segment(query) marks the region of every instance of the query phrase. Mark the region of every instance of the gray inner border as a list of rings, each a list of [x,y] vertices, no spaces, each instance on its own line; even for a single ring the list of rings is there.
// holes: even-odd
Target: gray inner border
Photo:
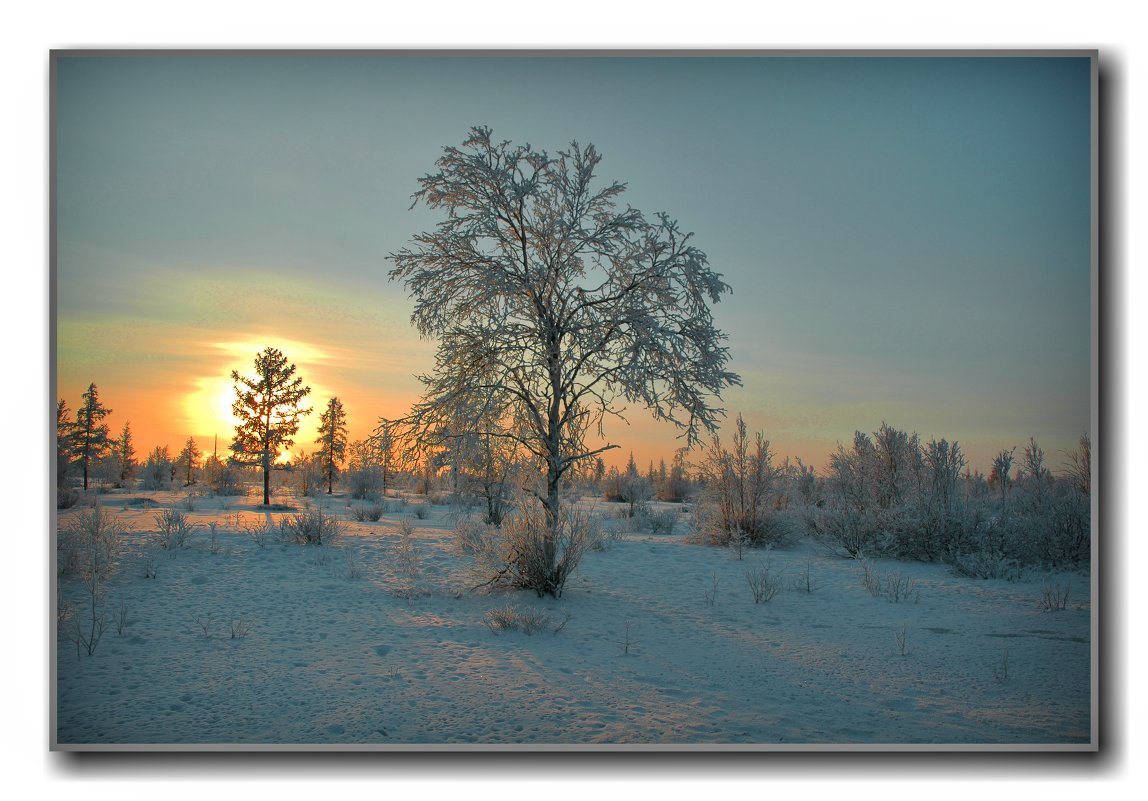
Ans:
[[[1113,599],[1111,586],[1098,581],[1107,566],[1120,563],[1124,544],[1118,537],[1111,541],[1113,556],[1098,547],[1101,508],[1128,496],[1121,477],[1113,489],[1096,480],[1118,455],[1125,464],[1126,449],[1115,439],[1112,457],[1101,443],[1101,404],[1119,432],[1125,429],[1125,410],[1117,406],[1124,393],[1125,377],[1112,367],[1124,362],[1125,341],[1117,333],[1125,327],[1117,297],[1123,296],[1123,184],[1113,163],[1124,164],[1123,109],[1116,92],[1123,88],[1121,66],[1107,56],[1102,67],[1098,49],[715,49],[711,48],[585,49],[371,49],[349,48],[284,49],[270,48],[173,48],[60,48],[49,50],[48,94],[49,98],[49,244],[48,298],[49,388],[52,406],[57,395],[56,360],[57,256],[56,233],[56,69],[59,58],[203,56],[293,57],[374,56],[382,58],[408,57],[637,58],[666,57],[843,58],[872,57],[936,58],[1077,57],[1091,60],[1092,195],[1091,290],[1091,431],[1093,459],[1091,602],[1091,741],[1087,744],[788,744],[784,745],[686,744],[530,744],[326,745],[304,744],[60,744],[56,741],[57,631],[49,616],[49,751],[63,752],[67,770],[89,775],[106,771],[132,754],[155,768],[161,766],[143,754],[162,753],[169,755],[156,775],[167,775],[177,754],[197,762],[211,754],[250,755],[290,752],[298,756],[292,766],[308,770],[313,758],[344,755],[339,771],[348,769],[344,758],[366,752],[386,752],[426,758],[450,756],[456,766],[461,758],[489,759],[511,753],[590,755],[619,754],[659,758],[658,771],[669,767],[664,761],[684,752],[704,757],[786,754],[833,754],[836,765],[844,767],[850,754],[869,759],[878,754],[984,755],[994,753],[1035,758],[1042,754],[1091,754],[1086,764],[1095,769],[1097,762],[1112,764],[1127,744],[1118,741],[1101,753],[1100,743],[1127,729],[1113,697],[1125,697],[1125,679],[1116,672],[1126,652],[1115,653],[1106,633],[1124,630],[1124,598]],[[53,562],[58,517],[54,501],[56,461],[49,457],[49,505],[48,566]],[[49,610],[55,612],[57,578],[50,569]],[[54,453],[55,428],[49,412],[47,453]],[[1104,205],[1113,211],[1100,217],[1101,191],[1109,191]],[[90,760],[114,753],[119,758],[97,765]],[[1104,376],[1114,382],[1111,393],[1100,392]],[[1112,601],[1114,606],[1101,621],[1099,608]],[[1112,263],[1101,265],[1101,253],[1115,253]],[[1041,759],[1040,774],[1048,776],[1049,761]],[[1109,313],[1101,330],[1101,308]],[[1105,692],[1101,692],[1101,671],[1105,671]],[[297,761],[301,751],[312,758]]]

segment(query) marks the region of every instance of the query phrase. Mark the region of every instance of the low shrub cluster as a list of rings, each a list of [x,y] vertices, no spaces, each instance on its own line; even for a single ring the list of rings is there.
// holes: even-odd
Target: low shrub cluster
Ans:
[[[304,545],[312,545],[321,546],[334,544],[341,534],[341,526],[336,516],[323,514],[321,509],[308,510],[282,518],[279,523],[280,538],[284,541]]]
[[[352,519],[358,522],[378,522],[384,513],[384,505],[378,502],[372,502],[364,504],[351,506],[350,512]]]
[[[1044,451],[1031,439],[1016,470],[1012,451],[1003,451],[996,457],[989,478],[965,469],[966,460],[958,444],[941,439],[921,444],[916,434],[908,435],[884,425],[871,437],[858,431],[850,448],[839,446],[824,477],[818,503],[804,508],[802,514],[808,533],[844,557],[859,558],[863,555],[948,563],[957,574],[971,577],[1015,579],[1028,565],[1057,570],[1089,562],[1091,550],[1090,479],[1079,467],[1057,477],[1045,466]],[[1090,464],[1088,437],[1082,437],[1079,448],[1068,456],[1074,465]]]
[[[550,617],[545,610],[531,609],[525,609],[517,606],[510,605],[493,609],[485,613],[484,620],[488,628],[496,634],[505,631],[519,631],[528,635],[549,629],[551,625]]]
[[[577,567],[586,551],[593,548],[604,536],[597,519],[589,514],[562,507],[552,530],[542,505],[536,502],[519,504],[515,511],[506,517],[500,527],[487,526],[481,529],[464,527],[461,533],[456,528],[456,541],[462,540],[461,548],[472,553],[479,583],[475,588],[507,588],[532,590],[540,597],[548,594],[559,598],[569,576]]]

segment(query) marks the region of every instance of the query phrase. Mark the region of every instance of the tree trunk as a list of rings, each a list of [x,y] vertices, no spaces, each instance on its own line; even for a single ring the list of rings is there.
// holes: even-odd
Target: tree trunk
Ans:
[[[263,468],[264,472],[263,481],[263,505],[267,506],[269,505],[270,487],[270,461],[269,454],[265,452],[263,456]]]

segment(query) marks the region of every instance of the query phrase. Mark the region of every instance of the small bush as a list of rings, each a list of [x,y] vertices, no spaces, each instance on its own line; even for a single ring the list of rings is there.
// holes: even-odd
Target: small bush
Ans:
[[[177,509],[165,509],[154,516],[158,530],[153,540],[162,550],[175,551],[188,547],[196,531],[196,526],[189,523],[185,515]]]
[[[623,540],[624,536],[624,527],[616,524],[605,526],[595,525],[595,534],[590,538],[586,544],[586,550],[601,552],[610,550],[614,544]]]
[[[350,512],[353,519],[358,522],[378,522],[381,518],[384,512],[384,506],[376,501],[368,504],[352,506]]]
[[[242,470],[239,466],[226,464],[213,472],[209,478],[208,485],[213,495],[223,497],[236,497],[246,495],[247,491]]]
[[[266,547],[268,536],[272,533],[272,528],[269,521],[265,520],[254,523],[248,523],[244,522],[240,524],[243,530],[252,540],[261,549]],[[237,514],[235,519],[239,520],[239,515]]]
[[[1063,584],[1056,582],[1046,582],[1044,585],[1040,605],[1043,611],[1061,611],[1066,610],[1069,596],[1070,588],[1068,583]]]
[[[421,572],[418,551],[413,539],[413,528],[404,520],[400,525],[398,546],[396,550],[396,563],[401,574],[407,581],[414,582],[419,579]]]
[[[792,588],[797,591],[811,593],[819,586],[812,573],[811,562],[807,560],[792,582]]]
[[[906,656],[908,653],[908,629],[907,625],[902,625],[901,629],[895,630],[895,637],[899,650],[901,656]]]
[[[916,580],[896,572],[878,572],[866,559],[861,559],[861,585],[874,596],[895,603],[906,600],[920,601],[920,591],[917,587]]]
[[[481,551],[484,538],[486,534],[485,527],[472,518],[468,517],[462,517],[456,523],[453,529],[453,538],[456,551],[461,555],[472,555]]]
[[[345,567],[344,574],[347,579],[352,580],[356,580],[361,579],[363,574],[362,567],[355,553],[351,551],[347,551],[345,558]]]
[[[332,515],[325,515],[318,509],[304,511],[284,518],[280,521],[279,528],[280,537],[285,541],[303,545],[311,545],[320,546],[333,544],[341,534],[341,527],[337,518]]]
[[[920,592],[916,585],[916,580],[895,572],[885,573],[881,595],[887,600],[895,603],[905,600],[919,601]]]
[[[548,594],[559,598],[569,575],[576,569],[585,551],[603,538],[597,519],[589,514],[562,507],[551,530],[541,503],[523,504],[496,529],[487,529],[483,538],[480,551],[475,554],[477,574],[484,579],[476,588],[509,588],[534,590],[539,597]]]
[[[551,622],[548,614],[545,610],[525,609],[515,606],[510,605],[489,610],[484,616],[484,620],[488,628],[495,634],[509,630],[522,632],[528,635],[550,628]]]
[[[963,577],[979,579],[1003,579],[1009,581],[1018,581],[1024,571],[1012,560],[1007,558],[1002,554],[985,550],[968,553],[957,552],[949,556],[949,561],[955,574]]]
[[[68,634],[76,645],[77,656],[83,651],[93,654],[104,632],[111,622],[105,601],[107,583],[117,570],[120,554],[123,527],[118,518],[97,506],[78,514],[60,538],[58,545],[64,546],[58,557],[62,560],[61,575],[75,576],[82,587],[88,608],[82,615],[78,609],[70,620],[71,626]]]
[[[750,568],[745,571],[745,576],[755,603],[758,604],[772,600],[781,589],[780,574],[772,573],[770,564],[766,562]]]
[[[645,527],[649,530],[651,534],[660,535],[672,535],[677,522],[678,516],[671,511],[653,511],[647,510],[643,516],[643,522]]]
[[[153,549],[148,549],[143,555],[143,577],[146,579],[156,579],[158,568],[156,556]]]
[[[813,508],[806,511],[805,520],[807,530],[814,539],[838,555],[855,559],[862,558],[865,553],[880,552],[884,535],[884,529],[880,516],[874,511],[861,512],[853,508]]]
[[[711,579],[711,585],[702,591],[707,605],[713,607],[715,604],[720,581],[715,572],[712,572]]]
[[[58,487],[56,499],[56,505],[57,509],[68,509],[73,507],[79,502],[81,495],[77,491],[70,487]]]
[[[429,503],[422,503],[424,504],[417,505],[413,507],[412,511],[415,517],[420,520],[425,520],[429,514]]]
[[[119,636],[124,636],[125,631],[128,620],[128,612],[126,602],[122,598],[113,613],[117,634]]]

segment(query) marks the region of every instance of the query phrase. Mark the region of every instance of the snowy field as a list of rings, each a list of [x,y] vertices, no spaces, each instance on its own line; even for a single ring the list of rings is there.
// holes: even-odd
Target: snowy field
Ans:
[[[136,492],[101,495],[101,506],[119,518],[127,531],[120,568],[108,586],[107,609],[113,621],[90,656],[63,633],[56,644],[56,741],[63,748],[93,744],[305,744],[342,745],[649,744],[783,746],[798,744],[1073,744],[1086,748],[1090,742],[1091,582],[1085,573],[1028,572],[1018,581],[959,579],[945,565],[873,561],[870,577],[898,590],[879,597],[865,588],[860,564],[831,555],[809,540],[783,550],[736,552],[688,543],[688,514],[669,536],[627,531],[613,504],[594,504],[617,534],[604,550],[590,551],[558,600],[527,593],[471,592],[475,582],[453,539],[458,512],[413,498],[375,522],[354,522],[345,497],[322,502],[341,519],[343,535],[334,546],[300,546],[268,537],[261,545],[247,532],[266,516],[251,500],[202,498],[185,514],[198,528],[189,548],[164,552],[153,546],[158,508],[182,505],[180,493]],[[533,634],[488,625],[509,607],[546,616]],[[781,588],[773,598],[756,604],[745,572],[764,567]],[[84,600],[74,579],[59,579],[62,600],[84,615]],[[1050,611],[1043,604],[1047,590],[1068,595],[1065,609]],[[413,526],[413,560],[399,532],[403,520]],[[82,509],[60,511],[62,530]],[[216,523],[215,548],[207,525]]]

